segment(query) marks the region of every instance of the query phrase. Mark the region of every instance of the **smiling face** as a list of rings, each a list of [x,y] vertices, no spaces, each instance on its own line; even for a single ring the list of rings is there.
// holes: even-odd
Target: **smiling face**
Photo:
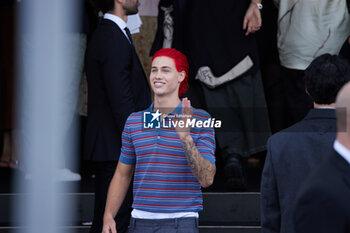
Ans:
[[[178,98],[178,94],[180,83],[184,80],[185,76],[185,72],[178,72],[175,66],[173,59],[164,56],[160,56],[155,58],[152,63],[150,78],[150,83],[155,96],[167,96],[175,98]]]

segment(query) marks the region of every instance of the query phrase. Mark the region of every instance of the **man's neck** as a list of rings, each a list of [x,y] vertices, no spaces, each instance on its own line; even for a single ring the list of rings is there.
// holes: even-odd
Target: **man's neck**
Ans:
[[[119,17],[120,18],[126,23],[127,23],[127,15],[125,13],[124,8],[123,10],[122,6],[118,6],[116,5],[114,9],[114,10],[107,12],[110,14],[112,14]]]
[[[327,104],[318,104],[314,102],[314,106],[315,110],[317,108],[335,108],[335,103]]]
[[[159,111],[163,114],[168,114],[174,111],[174,110],[181,102],[180,98],[176,96],[176,98],[171,98],[168,96],[160,97],[162,96],[155,96],[154,99],[154,108],[153,110],[155,111],[159,109]]]

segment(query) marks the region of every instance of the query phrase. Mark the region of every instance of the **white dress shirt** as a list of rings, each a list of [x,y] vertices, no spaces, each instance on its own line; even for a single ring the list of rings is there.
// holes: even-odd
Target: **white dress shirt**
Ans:
[[[338,141],[336,139],[333,145],[334,150],[338,153],[350,164],[350,150],[349,150]]]
[[[124,28],[128,26],[127,25],[121,18],[115,15],[109,13],[105,13],[107,14],[104,14],[104,19],[107,19],[112,21],[116,24],[118,25],[118,26],[124,34],[130,43],[132,42],[130,40],[124,29]]]

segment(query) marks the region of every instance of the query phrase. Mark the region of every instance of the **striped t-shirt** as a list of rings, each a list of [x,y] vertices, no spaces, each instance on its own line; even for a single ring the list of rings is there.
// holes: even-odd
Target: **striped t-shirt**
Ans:
[[[144,113],[152,111],[153,103],[149,109],[131,114],[127,119],[122,136],[122,147],[119,161],[126,164],[135,164],[135,172],[133,190],[134,201],[132,208],[145,211],[163,213],[186,212],[197,212],[203,209],[201,187],[197,179],[193,174],[189,166],[179,138],[173,126],[163,125],[159,128],[145,128],[143,122]],[[203,157],[215,164],[215,140],[213,128],[206,127],[198,128],[192,128],[190,133],[196,146]],[[210,118],[209,114],[203,110],[193,109],[193,119],[204,121]],[[164,118],[167,123],[174,114],[181,114],[181,103],[169,116]]]

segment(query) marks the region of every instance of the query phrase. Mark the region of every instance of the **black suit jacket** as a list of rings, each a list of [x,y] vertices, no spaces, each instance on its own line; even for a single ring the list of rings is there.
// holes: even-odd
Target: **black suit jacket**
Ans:
[[[88,116],[85,140],[85,158],[89,160],[102,161],[113,161],[118,160],[120,152],[121,142],[121,134],[127,117],[133,112],[145,109],[150,105],[151,101],[149,85],[135,50],[118,26],[114,22],[107,19],[103,19],[93,34],[88,45],[86,54],[85,63],[88,85]]]
[[[328,155],[332,149],[332,144],[335,138],[336,132],[336,121],[334,109],[312,109],[303,120],[288,128],[270,137],[268,141],[267,155],[262,176],[261,189],[261,218],[262,232],[265,233],[279,232],[284,233],[293,233],[293,224],[292,217],[294,203],[297,193],[302,183],[308,175],[311,170],[324,159],[325,155]]]
[[[295,216],[295,231],[298,233],[308,233],[312,232],[323,233],[350,233],[350,164],[334,150],[330,156],[330,157],[317,167],[304,183],[297,198],[297,203],[294,216]]]
[[[342,47],[339,53],[339,55],[340,55],[349,60],[350,62],[350,43],[348,42],[348,38],[347,38]]]

